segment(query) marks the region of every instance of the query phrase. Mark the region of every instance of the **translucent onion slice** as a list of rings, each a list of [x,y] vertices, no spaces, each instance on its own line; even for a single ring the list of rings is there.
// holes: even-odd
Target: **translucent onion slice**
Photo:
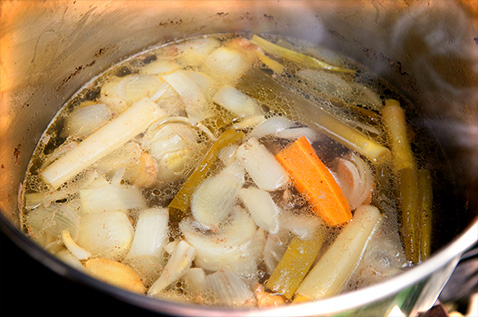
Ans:
[[[234,205],[232,215],[226,224],[220,227],[220,231],[216,233],[206,233],[198,229],[194,222],[191,218],[187,218],[180,222],[179,226],[186,239],[191,245],[195,247],[197,254],[195,261],[196,265],[206,270],[215,271],[221,269],[228,269],[238,272],[245,270],[244,265],[249,262],[253,262],[257,261],[255,252],[253,252],[252,240],[257,230],[257,228],[251,216],[243,209]]]
[[[134,231],[130,221],[124,212],[117,211],[109,211],[87,214],[81,218],[77,243],[81,247],[89,251],[95,257],[104,257],[110,259],[121,259],[125,255],[129,248],[132,240]]]
[[[72,136],[78,138],[83,138],[91,134],[111,119],[111,114],[109,108],[104,104],[94,104],[82,107],[81,107],[72,112],[65,120],[65,124],[62,133],[64,137]]]
[[[274,202],[268,192],[257,188],[250,187],[248,188],[242,188],[239,193],[239,197],[249,211],[257,225],[269,233],[274,234],[278,233],[279,229],[279,217],[280,209]]]
[[[240,51],[223,47],[219,47],[208,55],[204,62],[203,69],[206,73],[224,83],[232,83],[243,75],[251,66],[244,55]]]
[[[63,230],[68,230],[75,241],[78,237],[80,221],[76,211],[69,206],[65,204],[52,204],[47,207],[41,206],[29,212],[26,217],[26,221],[27,227],[31,227],[41,234],[43,231],[56,238],[60,238]]]
[[[216,175],[209,178],[202,182],[192,196],[191,205],[192,214],[195,220],[205,227],[210,228],[217,226],[225,220],[231,211],[231,207],[235,202],[238,196],[240,190],[244,183],[244,168],[236,161],[226,167]]]
[[[202,293],[205,292],[206,286],[206,272],[201,268],[196,267],[192,268],[189,268],[182,278],[183,283],[187,293],[193,298],[196,298],[196,296],[201,296]]]
[[[148,291],[148,296],[156,297],[168,286],[172,283],[180,279],[188,270],[191,266],[195,256],[196,252],[194,248],[185,241],[180,241],[175,249],[157,281],[152,285]]]
[[[285,139],[294,140],[295,140],[303,136],[305,136],[308,140],[311,143],[319,141],[321,138],[321,134],[320,134],[314,130],[308,127],[299,127],[295,128],[291,128],[280,131],[275,134],[277,137]]]
[[[301,239],[306,240],[311,239],[319,226],[321,225],[320,218],[311,215],[303,214],[282,213],[280,219],[280,223],[282,228],[292,233],[297,236]]]
[[[206,284],[209,291],[212,291],[213,295],[212,296],[218,305],[236,306],[243,306],[245,302],[254,296],[254,295],[248,286],[244,282],[239,275],[228,270],[221,270],[206,276]]]
[[[146,201],[141,192],[136,186],[119,185],[107,184],[106,186],[80,190],[80,197],[82,212],[90,213],[94,213],[108,211],[123,211],[125,212],[132,209],[142,209],[147,207]]]
[[[173,47],[179,55],[177,58],[178,62],[185,65],[192,65],[197,66],[202,64],[204,60],[210,53],[222,45],[217,39],[206,37],[208,38],[203,38],[191,40],[186,41],[182,43],[179,43]]]
[[[68,230],[63,230],[62,235],[62,239],[65,246],[71,253],[73,256],[79,260],[85,260],[91,257],[91,253],[78,245],[76,243],[72,238]]]
[[[368,164],[356,154],[351,154],[346,158],[340,158],[336,160],[336,175],[341,188],[352,211],[360,206],[360,205],[369,203],[373,193],[374,183],[372,170]]]
[[[281,116],[276,116],[268,119],[264,121],[254,128],[249,135],[252,138],[258,139],[268,135],[275,135],[279,132],[296,126],[293,121],[285,117]]]
[[[253,180],[256,185],[261,189],[269,191],[277,190],[287,184],[289,178],[278,161],[277,161],[272,153],[270,153],[264,145],[260,144],[258,140],[254,138],[250,138],[237,149],[236,156],[237,158],[244,167]]]
[[[209,108],[208,103],[200,87],[183,71],[178,70],[172,73],[167,74],[162,77],[178,94],[184,104],[188,117],[192,124],[202,121],[212,115],[212,110]]]
[[[238,116],[243,118],[246,117],[261,115],[262,111],[259,104],[253,99],[232,86],[224,86],[219,89],[213,97],[213,101],[224,108]]]
[[[66,249],[61,249],[63,250],[58,251],[55,255],[60,259],[72,267],[80,271],[85,273],[87,272],[80,260],[74,256]]]
[[[181,66],[175,62],[171,60],[167,59],[158,59],[154,61],[153,61],[146,65],[139,69],[141,74],[157,75],[172,72],[179,69]]]
[[[149,98],[159,89],[163,82],[160,77],[155,75],[137,74],[133,74],[124,77],[118,84],[118,94],[120,98],[122,98],[128,102],[133,103],[138,101],[144,98]]]
[[[264,263],[266,267],[267,273],[271,274],[281,259],[286,250],[289,243],[291,239],[291,236],[285,230],[281,230],[280,234],[269,234],[265,243],[263,253]]]
[[[198,142],[198,134],[196,130],[188,124],[176,123],[166,123],[151,126],[148,130],[142,141],[143,147],[156,159],[158,171],[157,176],[158,183],[166,183],[174,181],[188,174],[194,167],[206,149],[204,142]]]

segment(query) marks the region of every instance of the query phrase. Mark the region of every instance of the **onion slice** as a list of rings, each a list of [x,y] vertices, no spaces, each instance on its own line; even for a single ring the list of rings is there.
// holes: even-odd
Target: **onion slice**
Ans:
[[[215,233],[207,233],[199,230],[191,218],[187,218],[180,222],[179,226],[186,239],[197,251],[195,262],[197,266],[210,271],[214,271],[222,269],[228,269],[238,272],[243,272],[247,269],[245,265],[252,262],[255,264],[259,255],[254,248],[252,240],[257,230],[257,228],[251,216],[242,208],[234,205],[232,214],[229,220],[219,228],[219,232]]]
[[[233,306],[241,306],[249,299],[253,297],[253,293],[240,277],[239,275],[227,270],[221,270],[207,276],[206,281],[207,289],[213,293],[213,297],[217,302],[215,304]]]
[[[191,266],[194,259],[196,253],[194,248],[185,241],[180,241],[175,249],[172,254],[170,259],[163,270],[159,278],[151,287],[148,291],[148,296],[156,297],[168,286],[182,277],[188,270]]]
[[[250,138],[237,149],[236,156],[238,160],[239,160],[253,180],[256,185],[261,189],[269,191],[274,191],[284,186],[288,182],[289,178],[278,161],[275,158],[273,154],[268,151],[266,147],[254,138]]]
[[[195,220],[208,228],[219,225],[229,215],[231,208],[238,196],[239,191],[244,183],[244,171],[239,162],[235,161],[226,167],[218,174],[209,178],[202,182],[192,196],[191,205],[192,214]]]
[[[279,217],[280,209],[274,202],[268,192],[257,188],[250,187],[248,188],[242,188],[239,193],[240,198],[249,211],[257,225],[269,233],[274,234],[278,233],[279,229]]]

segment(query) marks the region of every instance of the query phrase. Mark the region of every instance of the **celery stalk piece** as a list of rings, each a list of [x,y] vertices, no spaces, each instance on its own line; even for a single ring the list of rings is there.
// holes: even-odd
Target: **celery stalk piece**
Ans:
[[[317,68],[333,71],[339,72],[350,73],[355,73],[354,70],[347,69],[332,65],[310,56],[291,50],[268,41],[254,34],[250,41],[250,42],[262,48],[266,52],[273,55],[290,60],[308,67]]]
[[[430,171],[425,169],[419,169],[418,172],[418,184],[419,200],[420,222],[420,257],[422,261],[427,259],[430,255],[431,243],[431,227],[432,217],[433,195],[432,182],[431,178]]]
[[[110,153],[133,138],[144,130],[157,120],[165,116],[165,112],[159,108],[156,104],[146,99],[143,99],[132,106],[118,117],[107,124],[82,141],[79,145],[68,152],[43,170],[41,174],[45,180],[55,188],[57,188],[90,166],[101,158]]]
[[[419,249],[420,245],[420,232],[421,228],[419,227],[420,219],[418,200],[417,170],[413,168],[406,168],[398,171],[398,193],[400,204],[401,219],[400,223],[400,227],[402,242],[404,244],[405,252],[407,260],[418,264],[420,257]]]
[[[270,58],[258,50],[256,50],[254,51],[260,60],[275,73],[277,74],[281,74],[284,69],[284,66],[278,62]]]
[[[336,295],[342,290],[361,259],[369,240],[381,218],[380,212],[376,207],[369,205],[363,205],[355,211],[354,219],[345,226],[342,231],[330,247],[326,251],[302,282],[296,292],[294,302],[300,302],[309,300],[320,299]]]
[[[309,271],[321,248],[323,243],[323,238],[317,230],[310,239],[305,240],[295,236],[290,243],[282,258],[274,270],[271,276],[267,282],[266,287],[273,292],[281,294],[290,300],[293,296],[298,287]]]
[[[178,210],[185,214],[189,207],[192,195],[200,183],[206,178],[208,173],[212,168],[220,151],[220,150],[241,140],[245,136],[243,132],[230,128],[223,133],[211,147],[193,172],[185,182],[171,202],[168,207],[174,209],[173,211]],[[180,216],[177,214],[172,214],[175,216]]]
[[[256,69],[251,69],[238,81],[237,88],[252,97],[259,99],[264,95],[267,103],[269,97],[273,101],[266,104],[273,109],[283,109],[286,113],[293,112],[300,113],[306,124],[327,135],[338,142],[349,148],[362,154],[372,162],[376,164],[387,162],[391,155],[389,149],[382,145],[372,140],[362,133],[344,123],[337,118],[323,110],[317,105],[284,87],[271,77]]]
[[[381,111],[383,123],[388,133],[393,156],[394,166],[396,170],[407,168],[415,168],[414,158],[407,135],[407,128],[405,118],[405,112],[397,100],[389,99],[385,101],[385,105]]]

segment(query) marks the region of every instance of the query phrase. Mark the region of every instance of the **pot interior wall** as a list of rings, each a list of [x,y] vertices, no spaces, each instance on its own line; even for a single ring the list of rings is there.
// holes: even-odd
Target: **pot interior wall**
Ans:
[[[417,3],[409,6],[404,4],[414,1],[383,1],[379,7],[374,1],[291,1],[287,2],[267,1],[131,1],[21,2],[2,2],[0,15],[1,69],[0,174],[0,207],[3,216],[16,226],[20,225],[17,203],[18,192],[31,155],[45,128],[65,101],[91,78],[123,58],[157,43],[165,43],[174,39],[209,33],[234,32],[274,33],[312,41],[350,57],[386,79],[412,101],[441,142],[456,180],[457,210],[453,216],[460,220],[460,230],[467,228],[477,217],[477,197],[470,194],[477,192],[478,156],[478,94],[476,38],[476,25],[465,8],[452,1],[433,1],[430,7]]]

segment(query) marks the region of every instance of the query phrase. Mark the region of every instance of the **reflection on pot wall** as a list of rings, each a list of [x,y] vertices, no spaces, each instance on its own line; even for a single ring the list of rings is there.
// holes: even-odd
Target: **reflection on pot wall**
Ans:
[[[345,0],[340,2],[322,1],[96,1],[20,1],[3,1],[0,8],[0,76],[1,82],[0,135],[0,206],[3,214],[18,226],[17,194],[31,154],[43,131],[62,104],[89,79],[123,58],[159,42],[201,34],[236,31],[273,33],[306,39],[353,58],[395,85],[421,109],[440,140],[456,174],[463,228],[469,227],[472,221],[476,221],[477,199],[470,194],[478,192],[478,52],[477,11],[471,1],[437,0],[424,2],[408,0],[394,1],[355,1]]]

